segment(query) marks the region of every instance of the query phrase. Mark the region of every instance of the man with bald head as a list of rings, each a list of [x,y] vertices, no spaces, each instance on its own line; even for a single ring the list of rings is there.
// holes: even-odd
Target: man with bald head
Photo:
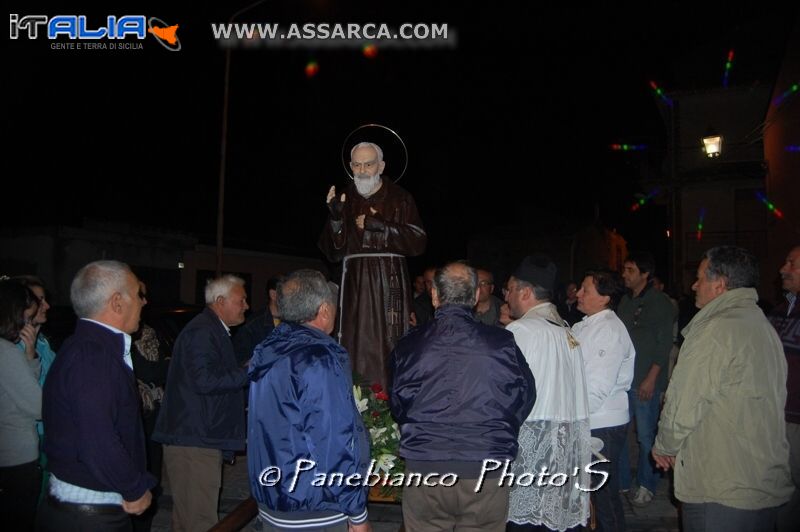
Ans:
[[[351,355],[354,370],[369,381],[387,384],[387,357],[394,344],[409,328],[413,291],[404,256],[416,256],[424,253],[427,237],[413,199],[409,193],[382,176],[385,165],[381,148],[374,143],[362,142],[352,147],[350,164],[354,181],[340,195],[332,185],[326,199],[329,216],[318,243],[320,249],[331,262],[342,262],[346,273],[343,282],[338,339]]]
[[[406,471],[423,475],[455,473],[459,480],[455,486],[435,485],[410,485],[403,489],[403,515],[406,528],[410,530],[429,530],[435,522],[437,530],[505,530],[510,489],[509,485],[499,486],[500,468],[494,478],[486,478],[476,493],[484,459],[499,463],[516,458],[519,427],[533,407],[536,396],[533,375],[511,333],[501,328],[483,324],[476,319],[472,311],[479,298],[478,277],[474,269],[462,263],[452,263],[436,271],[433,281],[432,296],[435,313],[433,321],[416,328],[398,342],[392,354],[393,381],[390,398],[392,412],[401,429],[400,455],[406,460]]]

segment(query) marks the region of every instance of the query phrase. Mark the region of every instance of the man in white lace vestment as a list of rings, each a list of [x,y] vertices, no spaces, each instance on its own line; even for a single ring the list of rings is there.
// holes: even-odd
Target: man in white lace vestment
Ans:
[[[519,454],[511,469],[515,478],[510,497],[509,521],[518,524],[538,525],[561,531],[586,524],[589,514],[589,483],[587,466],[591,461],[589,414],[581,348],[551,301],[557,278],[557,268],[545,255],[534,255],[525,258],[509,280],[506,298],[511,314],[516,320],[506,327],[514,336],[534,375],[537,385],[537,399],[533,409],[521,428],[519,438]]]

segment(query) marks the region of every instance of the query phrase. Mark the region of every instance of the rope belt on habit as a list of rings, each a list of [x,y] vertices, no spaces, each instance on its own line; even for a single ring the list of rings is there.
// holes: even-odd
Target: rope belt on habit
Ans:
[[[47,497],[48,504],[55,508],[87,515],[113,515],[125,512],[120,505],[110,504],[99,504],[77,503],[67,502],[59,500],[50,493]]]
[[[339,287],[339,329],[337,335],[338,342],[341,344],[342,333],[342,329],[344,321],[345,309],[343,305],[344,295],[344,286],[347,270],[347,263],[350,259],[359,258],[404,258],[403,255],[392,253],[363,253],[361,254],[354,254],[346,255],[343,259],[343,263],[340,286]]]

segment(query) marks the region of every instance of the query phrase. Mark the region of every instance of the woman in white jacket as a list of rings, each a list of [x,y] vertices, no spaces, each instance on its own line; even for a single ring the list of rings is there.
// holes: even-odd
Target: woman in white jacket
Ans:
[[[594,503],[599,531],[625,531],[624,515],[619,494],[618,478],[616,472],[620,451],[625,444],[629,419],[629,402],[627,393],[633,379],[635,350],[626,328],[613,310],[624,292],[624,285],[618,273],[607,270],[596,270],[587,273],[577,294],[579,310],[587,315],[572,330],[582,346],[589,405],[591,436],[603,441],[602,455],[611,462],[596,464],[593,469],[609,473],[606,483],[593,493]]]

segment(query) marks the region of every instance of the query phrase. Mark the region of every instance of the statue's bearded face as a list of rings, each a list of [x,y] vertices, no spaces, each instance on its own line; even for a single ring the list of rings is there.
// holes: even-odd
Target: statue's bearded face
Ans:
[[[354,174],[354,182],[358,193],[364,197],[370,196],[377,188],[380,182],[381,177],[377,174],[370,176],[364,173]]]
[[[353,172],[354,180],[358,193],[366,198],[373,193],[380,187],[381,175],[385,165],[384,161],[379,161],[378,153],[371,147],[367,146],[363,146],[353,151],[350,167]]]

